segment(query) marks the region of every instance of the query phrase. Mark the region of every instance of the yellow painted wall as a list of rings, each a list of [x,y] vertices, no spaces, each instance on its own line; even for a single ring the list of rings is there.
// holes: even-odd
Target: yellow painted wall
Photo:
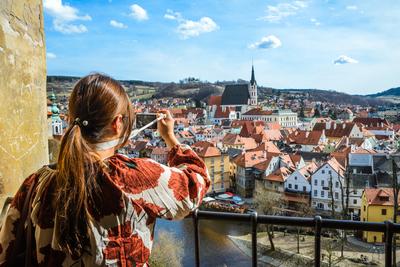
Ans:
[[[204,161],[208,169],[210,176],[212,184],[209,188],[208,192],[217,191],[215,192],[224,191],[230,187],[230,182],[229,175],[230,169],[229,156],[224,154],[223,156],[209,157],[203,158]],[[222,189],[222,182],[224,183],[224,187]],[[222,171],[222,166],[224,166],[223,170]]]
[[[389,220],[393,220],[393,213],[394,211],[393,206],[370,205],[367,202],[365,195],[363,194],[362,198],[361,215],[360,220],[368,222],[383,222]],[[379,242],[384,242],[384,233],[363,231],[363,239],[367,242],[372,242],[370,243]],[[386,209],[386,215],[382,215],[382,209]],[[396,220],[399,221],[400,217],[399,215]]]

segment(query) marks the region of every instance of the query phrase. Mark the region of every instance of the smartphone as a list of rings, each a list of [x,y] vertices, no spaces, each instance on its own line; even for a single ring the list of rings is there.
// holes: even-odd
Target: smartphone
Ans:
[[[135,125],[136,129],[139,129],[144,126],[148,124],[157,119],[157,114],[155,113],[137,113],[136,116],[136,120]],[[157,128],[157,123],[155,123],[146,129],[151,129],[156,130]]]

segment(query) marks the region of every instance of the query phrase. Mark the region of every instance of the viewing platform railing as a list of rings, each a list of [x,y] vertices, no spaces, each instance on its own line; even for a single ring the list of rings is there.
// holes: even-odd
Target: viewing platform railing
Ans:
[[[263,224],[287,226],[308,227],[314,228],[314,266],[318,267],[321,266],[321,233],[322,229],[330,229],[353,230],[380,232],[385,234],[385,266],[387,267],[392,266],[392,255],[393,237],[394,233],[400,233],[400,224],[395,224],[390,221],[386,221],[382,223],[353,221],[348,220],[324,219],[318,215],[313,218],[296,217],[259,215],[255,212],[250,214],[243,214],[220,212],[213,212],[209,211],[195,210],[192,215],[193,219],[195,238],[195,255],[196,267],[199,267],[201,262],[199,247],[199,220],[221,220],[237,222],[247,222],[251,225],[252,247],[252,267],[257,266],[257,227],[259,224]]]

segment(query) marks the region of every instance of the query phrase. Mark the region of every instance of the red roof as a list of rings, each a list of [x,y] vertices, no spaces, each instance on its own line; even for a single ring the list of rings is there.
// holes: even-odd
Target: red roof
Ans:
[[[394,202],[393,203],[394,198],[393,189],[391,188],[366,188],[364,191],[367,201],[369,205],[393,206]],[[400,196],[399,194],[399,198],[400,200]]]
[[[354,118],[353,121],[355,123],[360,123],[364,125],[369,127],[376,126],[381,126],[382,124],[388,126],[389,124],[387,120],[382,118],[364,118],[356,117],[358,118]]]
[[[243,115],[255,115],[259,116],[272,115],[273,111],[269,110],[264,110],[261,108],[255,108],[253,109],[252,109],[242,114]]]
[[[314,130],[320,131],[325,130],[325,135],[328,137],[333,137],[340,138],[344,136],[350,136],[352,130],[355,126],[355,123],[351,122],[341,123],[331,122],[329,123],[316,123],[313,129]]]
[[[217,106],[221,105],[222,97],[222,96],[211,95],[208,102],[209,104],[209,106],[217,105]]]
[[[206,157],[213,157],[220,156],[221,154],[220,150],[213,145],[215,144],[208,142],[204,141],[200,141],[195,143],[191,146],[196,153],[201,157],[205,158]]]

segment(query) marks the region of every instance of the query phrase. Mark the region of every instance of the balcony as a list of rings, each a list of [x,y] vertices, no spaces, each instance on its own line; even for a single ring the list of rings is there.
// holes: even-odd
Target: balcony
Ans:
[[[279,216],[259,215],[257,213],[247,214],[241,214],[195,210],[192,216],[194,228],[195,256],[195,267],[201,267],[199,236],[199,220],[221,220],[226,221],[247,223],[251,226],[252,246],[252,267],[257,266],[258,262],[257,255],[257,226],[261,224],[265,224],[283,226],[309,227],[314,229],[314,266],[318,267],[321,266],[321,235],[322,229],[335,229],[346,230],[369,231],[385,233],[385,243],[384,247],[385,253],[385,267],[392,266],[393,236],[396,233],[400,233],[400,224],[395,224],[389,221],[381,223],[369,222],[364,222],[345,220],[323,219],[319,216],[315,216],[314,218],[294,217]]]

